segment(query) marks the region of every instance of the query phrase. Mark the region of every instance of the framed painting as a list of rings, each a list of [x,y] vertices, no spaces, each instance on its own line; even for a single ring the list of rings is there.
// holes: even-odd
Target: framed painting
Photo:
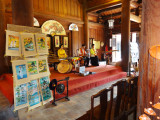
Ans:
[[[39,77],[38,66],[38,62],[36,58],[28,58],[26,59],[27,63],[28,70],[29,78],[36,79]]]
[[[48,54],[47,40],[47,38],[45,34],[36,33],[35,35],[36,45],[37,50],[37,54],[41,55]]]
[[[15,60],[13,61],[12,62],[13,75],[14,81],[15,83],[13,84],[18,85],[29,82],[29,78],[28,71],[27,61],[23,60]]]
[[[38,79],[34,79],[36,80],[32,80],[29,82],[28,82],[27,86],[28,84],[28,96],[29,106],[29,110],[33,109],[42,105],[41,101],[40,100],[40,94],[38,86],[39,84],[38,83]]]
[[[19,32],[17,32],[6,30],[6,54],[5,52],[6,56],[21,56],[21,43],[20,36]]]
[[[64,48],[68,48],[68,37],[63,37],[63,44]]]
[[[100,49],[100,41],[97,41],[93,40],[93,44],[95,45],[95,49]]]
[[[93,42],[94,38],[89,38],[89,49],[93,48],[92,47]]]
[[[24,56],[24,57],[33,56],[37,55],[35,45],[34,34],[30,33],[21,33],[21,37],[22,47],[22,52]]]
[[[49,80],[50,82],[49,76],[43,76],[45,77],[41,77],[39,80],[41,93],[42,97],[43,105],[47,103],[52,100],[53,100],[52,92],[50,91],[49,86]]]
[[[46,76],[44,75],[49,75],[50,74],[48,65],[48,61],[47,56],[40,56],[35,58],[39,59],[38,60],[38,67],[39,77]]]
[[[55,46],[55,47],[59,47],[60,45],[60,36],[54,36]]]
[[[47,48],[50,49],[51,49],[51,37],[47,36],[46,40],[47,42]]]
[[[22,84],[15,87],[14,88],[14,110],[18,110],[28,106],[29,105],[28,102],[28,97],[27,86],[27,82],[26,84]]]

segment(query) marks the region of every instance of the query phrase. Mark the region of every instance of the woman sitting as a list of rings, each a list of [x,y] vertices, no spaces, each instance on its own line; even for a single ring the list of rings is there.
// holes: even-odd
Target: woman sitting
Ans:
[[[95,48],[94,49],[95,45],[93,43],[92,45],[92,49],[90,50],[90,54],[91,64],[94,66],[99,66],[99,61],[97,56],[97,52]]]
[[[63,48],[63,43],[62,45],[61,43],[60,48],[58,51],[58,56],[60,59],[67,58],[67,55],[64,49]]]

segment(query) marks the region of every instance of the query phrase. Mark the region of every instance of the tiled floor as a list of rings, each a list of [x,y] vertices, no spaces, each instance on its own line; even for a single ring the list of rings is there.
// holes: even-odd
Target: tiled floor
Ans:
[[[28,112],[27,108],[22,109],[18,111],[19,120],[74,120],[84,114],[88,109],[89,111],[90,107],[91,95],[96,94],[96,93],[104,88],[107,88],[111,86],[111,84],[115,83],[117,81],[114,81],[98,87],[92,89],[78,94],[71,97],[70,96],[70,101],[62,100],[57,102],[57,106],[53,106],[53,105],[49,103],[43,106],[37,108],[33,110]],[[17,120],[18,118],[17,116],[9,106],[9,104],[5,97],[0,93],[0,120]],[[116,94],[115,92],[114,94]]]

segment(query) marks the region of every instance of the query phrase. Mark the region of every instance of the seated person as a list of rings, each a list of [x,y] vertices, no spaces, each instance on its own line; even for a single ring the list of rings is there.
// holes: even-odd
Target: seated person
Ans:
[[[85,62],[83,63],[81,64],[83,64],[87,67],[89,64],[89,57],[86,55],[88,55],[85,50],[85,46],[86,47],[83,43],[81,49],[80,47],[78,54],[79,52],[79,56],[83,57],[81,61],[81,62]]]
[[[61,43],[60,48],[58,51],[58,56],[60,59],[65,58],[67,58],[67,55],[64,49],[63,48],[63,43],[62,45]]]
[[[94,49],[95,46],[96,45],[92,44],[92,49],[90,51],[91,58],[90,56],[91,60],[91,64],[94,66],[99,66],[99,61],[97,56],[97,52],[95,48]]]

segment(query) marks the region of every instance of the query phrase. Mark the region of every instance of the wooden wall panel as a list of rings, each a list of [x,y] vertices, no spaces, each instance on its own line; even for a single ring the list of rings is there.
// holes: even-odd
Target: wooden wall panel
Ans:
[[[57,16],[67,18],[74,19],[78,20],[83,21],[83,17],[82,10],[83,12],[82,5],[77,1],[79,0],[33,0],[34,6],[34,11],[35,13],[39,13],[44,14]]]
[[[97,41],[104,42],[105,44],[104,33],[104,26],[100,24],[95,23],[91,23],[90,21],[89,26],[89,38],[93,38]],[[104,52],[104,47],[102,47],[96,51],[98,51],[98,58],[101,59],[101,55],[103,50]]]

